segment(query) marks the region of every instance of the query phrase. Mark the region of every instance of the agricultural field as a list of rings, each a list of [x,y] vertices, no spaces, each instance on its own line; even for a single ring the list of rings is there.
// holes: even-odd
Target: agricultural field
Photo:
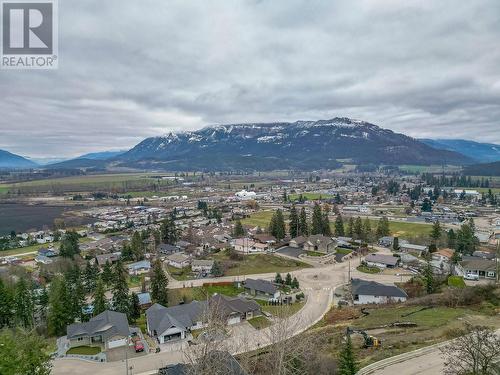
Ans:
[[[289,196],[290,200],[295,201],[299,199],[300,195],[301,195],[307,200],[332,199],[334,196],[330,194],[314,193],[304,193],[300,194],[290,194]]]

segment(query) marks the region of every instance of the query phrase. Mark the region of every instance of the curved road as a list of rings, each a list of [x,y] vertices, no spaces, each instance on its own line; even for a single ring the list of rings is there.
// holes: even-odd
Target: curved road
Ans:
[[[298,270],[292,273],[299,281],[306,297],[306,303],[300,311],[277,324],[286,325],[287,337],[280,337],[280,341],[298,334],[304,331],[319,321],[324,316],[331,306],[334,289],[348,281],[348,263],[342,263]],[[125,361],[98,363],[73,359],[55,359],[52,374],[57,375],[76,375],[99,374],[106,375],[123,374],[125,370]],[[270,344],[277,341],[276,329],[272,326],[258,331],[245,329],[239,330],[237,326],[233,328],[234,333],[227,338],[225,344],[234,353],[250,351]],[[185,361],[185,351],[163,351],[159,353],[152,353],[144,356],[128,359],[129,365],[133,367],[133,374],[148,373],[168,364],[176,363]],[[359,263],[359,259],[351,262],[351,276],[378,281],[384,283],[390,283],[401,280],[401,276],[383,275],[373,275],[357,272],[354,263]],[[172,280],[169,284],[169,288],[178,288],[202,285],[207,282],[234,281],[239,277],[224,277],[213,279],[202,279],[185,282]],[[274,279],[275,273],[240,276],[240,280],[246,277],[251,278]]]

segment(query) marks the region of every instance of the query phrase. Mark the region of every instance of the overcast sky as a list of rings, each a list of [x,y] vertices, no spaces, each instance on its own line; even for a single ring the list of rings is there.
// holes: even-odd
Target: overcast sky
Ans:
[[[59,69],[55,71],[0,71],[0,149],[34,157],[75,156],[86,152],[129,148],[147,137],[174,131],[196,129],[208,124],[237,122],[314,120],[342,116],[365,120],[414,137],[462,138],[500,143],[500,0],[450,1],[369,0],[259,1],[83,0],[77,1],[59,0]]]

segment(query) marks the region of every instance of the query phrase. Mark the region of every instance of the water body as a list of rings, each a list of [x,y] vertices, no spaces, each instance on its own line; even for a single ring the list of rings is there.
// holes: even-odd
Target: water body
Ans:
[[[13,230],[17,232],[24,232],[34,230],[52,229],[55,218],[61,218],[65,221],[66,225],[76,226],[90,223],[93,219],[72,215],[69,211],[75,211],[74,207],[55,206],[43,205],[31,205],[20,203],[0,203],[0,236],[8,234]]]

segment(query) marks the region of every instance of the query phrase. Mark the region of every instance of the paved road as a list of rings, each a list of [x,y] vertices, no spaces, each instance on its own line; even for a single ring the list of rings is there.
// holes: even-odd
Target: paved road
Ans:
[[[284,339],[299,334],[319,321],[329,309],[332,301],[333,291],[336,287],[346,283],[348,279],[348,263],[343,263],[313,268],[308,268],[291,273],[297,277],[307,298],[304,307],[297,313],[278,324],[286,325],[287,337],[280,337]],[[125,362],[92,363],[78,360],[64,359],[58,359],[54,361],[53,375],[77,375],[98,374],[107,375],[122,374],[125,370]],[[237,326],[232,328],[233,334],[229,336],[225,343],[228,349],[234,353],[244,352],[257,349],[276,341],[275,328],[271,327],[258,331],[251,331],[247,329],[239,330]],[[159,353],[135,358],[129,360],[129,366],[133,366],[133,374],[143,373],[157,369],[168,364],[181,362],[185,360],[184,353],[180,351],[168,352],[163,351]],[[361,273],[354,268],[358,265],[359,260],[351,261],[351,276],[387,283],[400,281],[401,277],[390,275],[374,275]],[[177,281],[169,283],[169,288],[180,288],[191,285],[198,286],[211,281],[234,281],[237,277],[224,277],[213,279],[203,279],[186,282]],[[249,275],[245,277],[269,279],[274,279],[275,273],[264,273],[266,274]],[[240,280],[244,278],[240,276]]]
[[[438,375],[443,374],[444,361],[438,348],[430,353],[410,359],[384,368],[373,372],[370,374],[379,375]]]

